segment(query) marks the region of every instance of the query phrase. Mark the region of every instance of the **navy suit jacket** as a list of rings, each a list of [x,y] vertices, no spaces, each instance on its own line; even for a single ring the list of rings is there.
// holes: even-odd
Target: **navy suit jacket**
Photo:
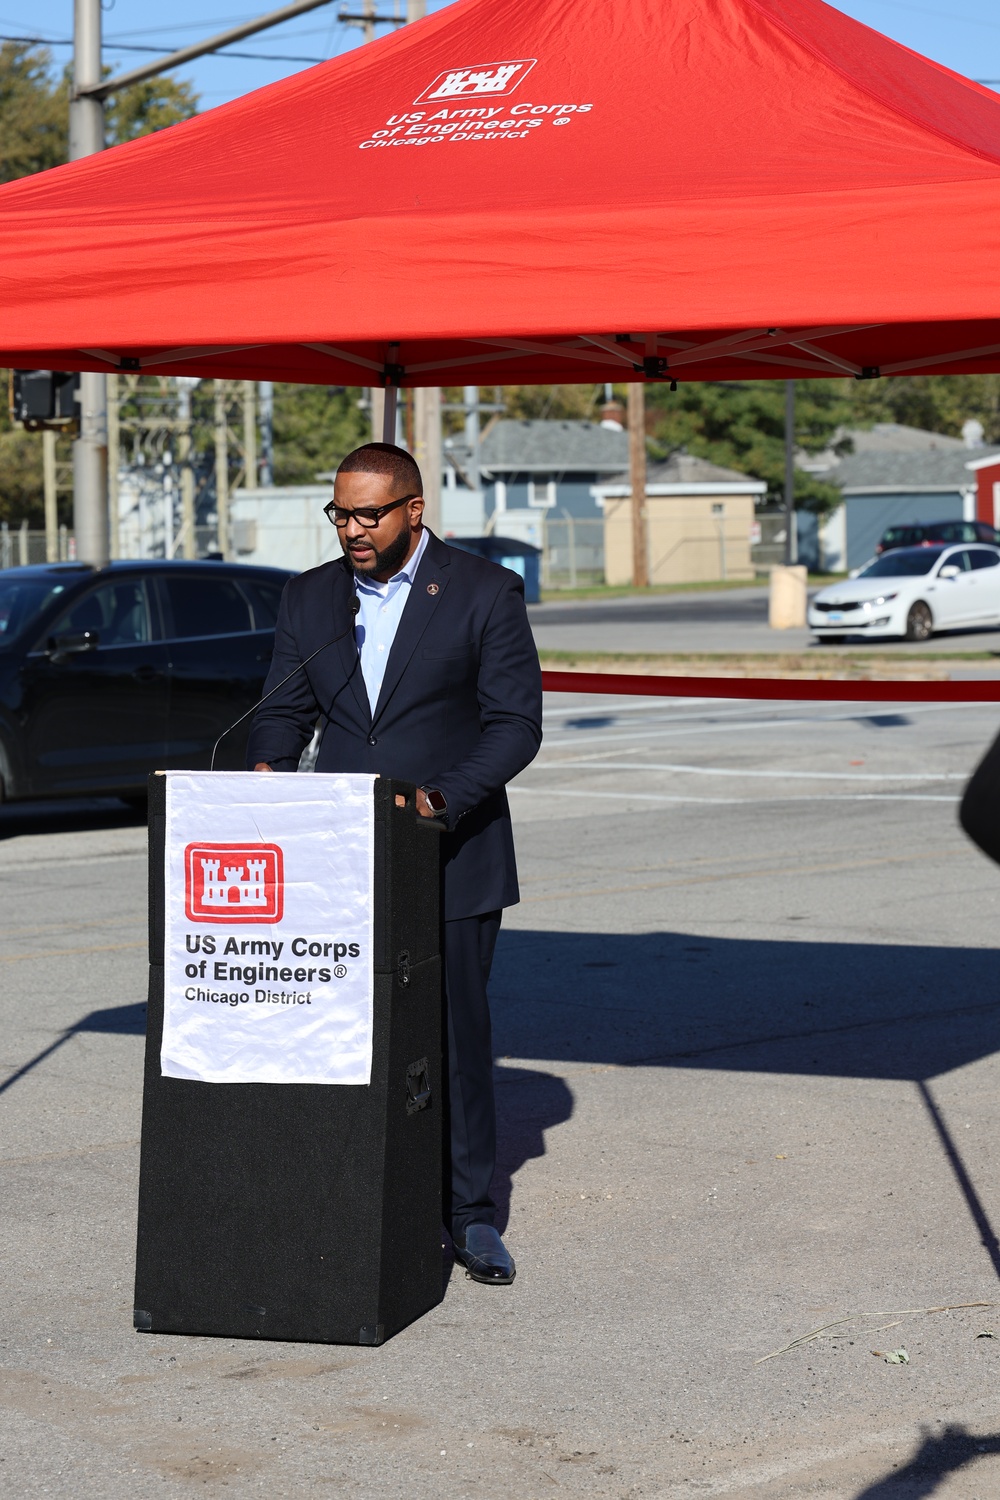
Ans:
[[[443,838],[445,919],[473,916],[517,903],[519,897],[506,783],[533,760],[541,741],[541,672],[524,605],[522,581],[512,571],[444,544],[431,532],[401,616],[374,715],[371,710],[351,622],[353,571],[344,557],[290,579],[283,593],[266,691],[327,640],[346,630],[344,639],[323,652],[256,713],[248,742],[247,766],[266,761],[277,771],[294,771],[319,719],[322,735],[316,770],[320,772],[375,773],[441,789],[448,804],[447,831]]]

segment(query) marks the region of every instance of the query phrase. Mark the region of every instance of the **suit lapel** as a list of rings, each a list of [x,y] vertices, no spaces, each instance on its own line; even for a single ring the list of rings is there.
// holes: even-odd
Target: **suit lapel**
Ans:
[[[338,647],[341,665],[366,723],[371,720],[371,709],[363,677],[353,623],[356,618],[349,613],[349,606],[354,593],[353,572],[345,558],[340,575],[334,587],[334,634],[347,630],[348,624],[352,626],[339,643]]]
[[[450,557],[447,547],[439,541],[433,533],[428,532],[428,543],[409,592],[388,658],[386,669],[372,721],[377,722],[396,688],[425,630],[441,604],[450,577]]]

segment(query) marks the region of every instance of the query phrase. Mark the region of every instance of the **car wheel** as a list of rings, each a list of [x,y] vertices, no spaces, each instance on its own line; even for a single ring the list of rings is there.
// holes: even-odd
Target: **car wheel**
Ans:
[[[906,639],[912,641],[924,641],[930,638],[933,632],[933,618],[929,607],[921,600],[912,605],[907,615],[906,628]]]

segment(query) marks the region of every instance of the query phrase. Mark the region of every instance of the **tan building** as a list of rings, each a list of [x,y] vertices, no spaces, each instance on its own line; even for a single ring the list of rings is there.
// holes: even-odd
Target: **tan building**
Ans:
[[[648,466],[646,490],[646,524],[649,555],[649,580],[652,585],[755,577],[750,555],[756,498],[766,494],[766,483],[679,451],[664,463]],[[604,512],[605,582],[610,585],[632,582],[632,537],[631,490],[627,475],[620,475],[590,491]]]

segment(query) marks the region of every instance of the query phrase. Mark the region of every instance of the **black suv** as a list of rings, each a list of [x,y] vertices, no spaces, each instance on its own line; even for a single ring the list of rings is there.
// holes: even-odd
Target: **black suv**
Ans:
[[[996,545],[1000,543],[1000,533],[993,527],[981,521],[969,521],[950,520],[934,523],[913,523],[889,527],[883,534],[875,549],[876,555],[898,548],[946,543],[971,542],[984,542]]]
[[[259,698],[273,649],[274,629],[281,592],[291,574],[275,569],[206,562],[143,562],[115,562],[102,569],[71,563],[0,570],[0,795],[5,799],[114,793],[141,801],[148,771],[164,768],[207,769],[215,738]],[[242,768],[248,725],[223,741],[216,764],[222,768]]]

